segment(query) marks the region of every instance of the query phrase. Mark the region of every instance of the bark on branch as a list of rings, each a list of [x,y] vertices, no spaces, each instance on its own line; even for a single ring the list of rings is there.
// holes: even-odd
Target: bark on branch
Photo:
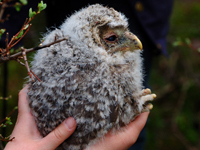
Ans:
[[[39,46],[32,48],[28,49],[24,49],[26,53],[26,54],[31,52],[36,51],[47,47],[51,47],[50,46],[60,42],[69,39],[66,37],[59,39],[55,41],[45,45]],[[0,63],[1,63],[11,60],[17,60],[21,55],[22,57],[22,52],[18,52],[18,53],[12,55],[8,57],[9,56],[5,57],[1,57],[0,59]]]

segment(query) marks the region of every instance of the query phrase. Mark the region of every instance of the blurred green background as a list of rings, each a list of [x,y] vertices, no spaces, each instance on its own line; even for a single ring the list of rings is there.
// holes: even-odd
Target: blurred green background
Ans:
[[[155,56],[151,74],[150,83],[153,93],[157,93],[157,99],[153,102],[154,107],[150,114],[148,122],[146,126],[147,128],[147,137],[146,150],[196,150],[200,149],[200,86],[200,10],[200,0],[174,0],[174,7],[171,18],[170,25],[170,29],[168,37],[168,45],[169,57],[161,56]],[[8,96],[11,94],[12,98],[6,101],[8,105],[7,114],[17,105],[18,97],[18,93],[22,88],[27,76],[27,69],[14,61],[10,61],[8,64]],[[40,13],[33,21],[31,29],[24,39],[25,48],[29,48],[37,46],[40,42],[41,35],[46,32],[45,21],[45,12]],[[3,65],[0,63],[0,97],[2,96],[3,86]],[[14,126],[14,125],[6,127],[6,136],[10,135]],[[2,106],[3,100],[0,100],[0,121],[2,118]],[[11,117],[14,124],[17,116],[17,110]],[[28,55],[29,62],[34,54],[33,53]],[[2,128],[0,128],[0,133],[2,132]]]

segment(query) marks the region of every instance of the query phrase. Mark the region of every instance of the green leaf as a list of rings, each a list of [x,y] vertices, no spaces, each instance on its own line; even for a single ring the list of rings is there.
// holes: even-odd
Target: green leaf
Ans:
[[[0,29],[0,38],[1,40],[1,36],[5,33],[6,29]]]
[[[6,123],[4,124],[11,125],[12,125],[11,118],[10,117],[6,117]]]
[[[0,29],[0,34],[1,34],[5,33],[6,29]]]
[[[11,121],[11,118],[10,117],[6,117],[7,122],[8,121]]]
[[[176,41],[175,41],[172,43],[173,47],[181,46],[183,42],[182,41],[180,38],[177,38]]]
[[[175,47],[179,46],[183,43],[180,41],[176,41],[175,42],[174,41],[172,45],[174,46],[172,47]]]
[[[17,39],[18,39],[23,35],[24,31],[22,30],[16,38]]]
[[[38,12],[40,12],[46,8],[47,6],[48,5],[42,2],[44,1],[41,1],[38,5]]]
[[[28,24],[22,29],[25,30],[29,27],[29,24]]]
[[[7,29],[0,29],[0,33],[3,34],[6,30]]]
[[[17,110],[18,108],[18,106],[17,106],[13,109]]]
[[[1,34],[5,33],[6,29],[0,29],[0,34]]]
[[[27,5],[28,1],[26,0],[20,0],[20,1],[23,5]]]
[[[7,124],[11,125],[14,123],[10,122]]]
[[[190,46],[191,42],[189,38],[186,38],[185,41],[188,46],[189,44]]]
[[[37,14],[36,13],[36,12],[31,10],[33,9],[31,7],[29,10],[29,19],[30,19]]]
[[[16,11],[20,11],[21,9],[21,4],[17,2],[16,2],[14,6],[16,10]]]
[[[14,48],[12,48],[11,50],[10,48],[10,53],[13,53],[14,52]]]

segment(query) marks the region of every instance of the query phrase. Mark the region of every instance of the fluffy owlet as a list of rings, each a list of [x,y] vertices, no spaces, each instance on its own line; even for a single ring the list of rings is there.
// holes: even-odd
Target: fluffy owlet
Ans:
[[[66,150],[76,150],[88,148],[93,143],[104,136],[109,131],[117,131],[122,127],[126,125],[135,119],[137,115],[144,111],[148,111],[153,106],[146,102],[155,99],[155,94],[151,94],[149,89],[143,90],[142,83],[143,78],[142,69],[142,61],[140,56],[142,45],[138,38],[128,30],[127,17],[111,8],[109,8],[96,4],[83,9],[77,12],[67,19],[59,28],[47,34],[43,44],[47,44],[61,38],[66,37],[66,40],[43,49],[37,52],[32,63],[32,71],[40,78],[41,82],[37,81],[35,82],[29,81],[29,92],[28,94],[30,106],[35,117],[38,128],[42,136],[46,135],[50,132],[64,120],[69,117],[74,117],[77,123],[77,129],[67,140],[60,145],[60,148]]]

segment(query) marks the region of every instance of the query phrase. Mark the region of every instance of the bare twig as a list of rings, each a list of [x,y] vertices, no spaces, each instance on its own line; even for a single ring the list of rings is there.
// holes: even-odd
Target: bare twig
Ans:
[[[4,119],[0,121],[0,125],[1,124],[5,121],[6,121],[6,118],[10,117],[15,111],[17,108],[16,106],[6,117],[5,119],[4,117]]]
[[[26,50],[22,47],[21,46],[22,53],[23,59],[24,57],[25,65],[26,67],[29,75],[33,82],[35,82],[35,81],[31,74],[29,66],[27,60],[26,54]]]
[[[6,35],[6,39],[5,41],[6,43],[6,48],[8,45],[9,33],[7,31]]]
[[[0,97],[0,100],[7,100],[11,98],[12,96],[11,95],[7,97]]]
[[[51,47],[50,46],[60,42],[68,39],[69,38],[65,37],[63,38],[62,38],[58,40],[45,45],[40,46],[28,49],[24,49],[26,50],[26,53],[28,53],[42,49],[47,47]],[[22,52],[18,52],[18,53],[12,55],[8,57],[6,57],[0,58],[0,63],[1,63],[11,60],[17,60],[21,55],[22,57]]]
[[[0,19],[1,21],[3,16],[6,6],[7,8],[7,4],[2,2],[1,1],[2,7],[1,5],[0,15]]]
[[[0,2],[0,8],[1,6],[0,13],[0,22],[4,22],[10,15],[9,14],[6,16],[7,17],[3,19],[3,15],[5,11],[5,8],[10,7],[6,4],[9,2],[13,0],[5,0],[2,2]]]
[[[9,53],[9,50],[13,47],[26,35],[29,30],[31,26],[31,24],[28,24],[29,22],[28,20],[27,24],[24,25],[22,27],[18,33],[14,36],[12,38],[6,48],[6,52]],[[18,39],[19,34],[24,31],[25,30],[26,30],[24,34],[23,32],[23,35]],[[28,28],[25,27],[29,26],[28,27]]]
[[[8,42],[8,35],[6,39],[7,40],[6,43],[6,47],[5,49],[1,49],[2,54],[1,52],[0,55],[1,53],[1,57],[0,59],[5,60],[9,60],[10,54],[10,49],[16,45],[26,34],[29,30],[31,26],[31,24],[29,24],[35,17],[36,15],[40,13],[40,11],[46,8],[46,4],[44,4],[42,3],[43,6],[40,6],[40,8],[38,3],[38,11],[33,13],[32,10],[31,8],[29,11],[29,18],[26,19],[22,27],[17,34],[14,35],[11,39],[9,43]],[[4,1],[0,3],[0,5],[2,5],[0,12],[0,19],[1,21],[4,11],[4,9],[7,7],[9,7],[6,2],[13,1],[11,0],[4,0]],[[12,7],[15,6],[14,4]],[[30,13],[31,11],[32,13]]]
[[[39,82],[41,82],[41,81],[34,73],[30,68],[30,71]],[[21,65],[26,66],[24,63],[22,63],[19,59],[15,60],[21,64]]]
[[[32,70],[30,70],[30,71],[39,82],[41,82],[41,80],[36,76]]]
[[[31,24],[29,24],[29,26],[26,30],[24,34],[20,37],[21,38],[10,46],[13,47],[26,35],[29,30],[31,26]]]
[[[7,142],[12,141],[12,140],[16,138],[14,137],[13,137],[9,139],[10,135],[9,137],[5,137],[5,139],[0,133],[0,141]]]

